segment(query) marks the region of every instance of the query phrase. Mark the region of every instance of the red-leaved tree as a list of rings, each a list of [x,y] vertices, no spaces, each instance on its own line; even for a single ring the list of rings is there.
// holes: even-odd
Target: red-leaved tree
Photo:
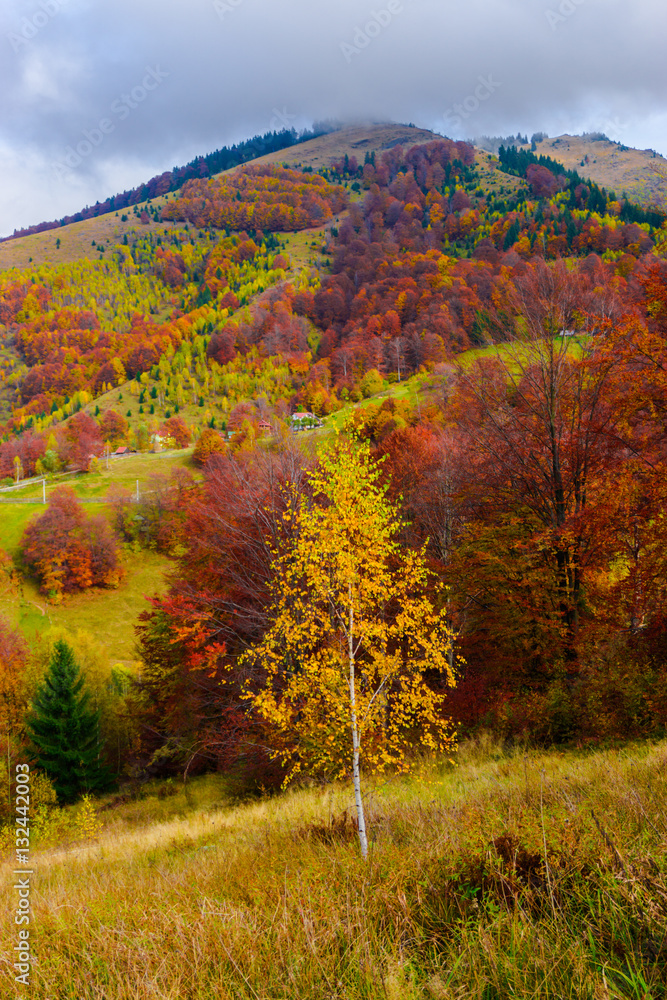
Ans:
[[[118,583],[122,574],[119,559],[117,542],[107,520],[101,516],[87,518],[73,488],[64,486],[55,490],[51,496],[48,509],[26,527],[21,544],[22,555],[27,566],[37,576],[43,592],[57,600],[65,593],[86,589],[93,586],[112,586]]]
[[[271,768],[257,720],[250,717],[241,695],[250,668],[237,666],[240,655],[262,636],[267,622],[272,551],[285,529],[284,512],[289,501],[288,483],[300,487],[304,471],[304,457],[296,450],[279,454],[259,453],[234,457],[214,455],[205,466],[205,482],[197,496],[191,493],[182,543],[186,548],[166,597],[154,599],[152,611],[140,615],[139,646],[145,666],[142,675],[142,719],[144,730],[144,750],[166,763],[165,748],[173,748],[172,765],[190,762],[194,767],[235,766],[257,774],[265,784],[278,774]]]

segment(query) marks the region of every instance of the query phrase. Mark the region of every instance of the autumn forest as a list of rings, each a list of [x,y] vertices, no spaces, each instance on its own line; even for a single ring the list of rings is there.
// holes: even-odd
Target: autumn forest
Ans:
[[[326,492],[352,454],[377,492],[375,510],[387,514],[376,538],[390,580],[404,560],[413,561],[411,588],[383,605],[383,653],[360,650],[362,673],[383,678],[386,706],[399,704],[416,655],[398,625],[403,608],[413,606],[441,632],[439,649],[419,672],[421,718],[414,699],[395,732],[404,749],[435,733],[492,731],[504,739],[588,743],[662,733],[667,710],[667,589],[664,424],[667,407],[667,225],[664,213],[601,187],[524,146],[501,146],[498,157],[484,157],[470,144],[435,138],[427,143],[343,156],[320,170],[260,162],[215,175],[183,176],[134,209],[132,234],[72,261],[35,263],[0,272],[1,477],[7,487],[38,478],[54,483],[49,504],[29,519],[1,557],[7,588],[33,579],[47,606],[87,591],[103,607],[105,592],[124,587],[128,553],[153,552],[165,557],[167,584],[134,623],[140,664],[105,695],[102,719],[108,765],[121,780],[139,766],[155,776],[226,769],[268,787],[297,772],[345,774],[347,757],[314,753],[278,706],[293,667],[289,657],[269,669],[268,638],[300,587],[276,605],[277,568],[301,538],[300,517],[340,502],[330,532],[360,499]],[[127,485],[111,485],[94,513],[83,505],[75,484],[96,473],[117,449],[148,455],[156,443],[185,457],[138,498]],[[20,748],[36,676],[30,644],[12,620],[0,623],[3,729]],[[379,763],[394,767],[403,757],[385,750],[379,721],[366,734]],[[312,700],[312,692],[299,688],[293,700]]]
[[[328,122],[301,133],[286,128],[208,154],[60,220],[45,221],[0,241],[0,856],[6,867],[34,866],[30,936],[10,930],[0,955],[25,954],[35,997],[178,998],[451,1000],[663,998],[667,955],[665,836],[667,681],[667,213],[651,185],[612,190],[602,170],[628,150],[596,133],[547,141],[543,133],[463,142],[405,125],[341,126]]]

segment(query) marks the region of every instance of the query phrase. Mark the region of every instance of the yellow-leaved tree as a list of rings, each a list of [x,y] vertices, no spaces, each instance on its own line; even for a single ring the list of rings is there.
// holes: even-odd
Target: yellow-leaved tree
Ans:
[[[288,543],[274,552],[270,624],[262,642],[245,657],[264,681],[246,694],[273,734],[273,753],[290,765],[286,782],[306,768],[335,777],[353,776],[361,854],[366,858],[368,849],[360,776],[408,769],[418,746],[435,752],[450,749],[454,741],[451,724],[444,714],[443,697],[425,680],[439,673],[448,686],[456,682],[448,660],[452,639],[446,625],[441,589],[427,568],[423,552],[402,552],[396,537],[402,524],[386,496],[367,445],[343,443],[321,457],[318,467],[309,477],[309,487],[285,513]]]

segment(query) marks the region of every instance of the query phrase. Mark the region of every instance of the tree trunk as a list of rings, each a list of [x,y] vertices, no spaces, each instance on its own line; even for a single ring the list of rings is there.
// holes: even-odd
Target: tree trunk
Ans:
[[[352,588],[349,584],[349,602],[350,606],[349,617],[348,647],[349,663],[349,679],[351,722],[353,746],[353,779],[358,825],[358,833],[362,858],[367,859],[368,849],[363,802],[361,792],[360,769],[360,742],[356,709],[355,667],[354,648],[354,613],[352,599]]]

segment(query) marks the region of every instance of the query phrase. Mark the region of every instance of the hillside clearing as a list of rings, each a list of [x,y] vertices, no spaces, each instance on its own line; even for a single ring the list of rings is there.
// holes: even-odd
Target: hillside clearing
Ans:
[[[90,633],[115,662],[136,660],[134,628],[140,613],[149,608],[149,597],[167,592],[166,576],[173,564],[169,558],[156,552],[124,546],[122,558],[124,578],[117,589],[93,589],[66,597],[61,605],[50,604],[32,579],[21,577],[12,584],[3,584],[0,594],[0,613],[32,640],[52,626],[60,626],[73,633],[82,629]],[[90,515],[104,514],[106,509],[103,501],[110,486],[121,486],[134,492],[138,480],[140,493],[150,489],[152,475],[167,475],[171,469],[183,467],[191,456],[191,450],[152,454],[139,454],[111,461],[108,470],[103,467],[96,473],[52,479],[47,486],[47,499],[52,490],[61,485],[71,486],[81,500],[100,500],[86,509]],[[0,506],[0,546],[17,562],[20,539],[29,521],[39,516],[45,508],[39,503],[27,504],[4,502]],[[25,499],[42,497],[42,483],[28,486],[17,494],[0,493],[2,500],[18,496]]]
[[[24,579],[16,588],[6,587],[0,593],[0,614],[9,619],[10,623],[18,626],[33,643],[40,634],[53,626],[62,627],[72,634],[80,630],[87,631],[108,654],[112,661],[135,661],[134,628],[140,613],[150,607],[149,598],[166,592],[166,575],[173,564],[168,558],[158,553],[143,550],[138,552],[125,551],[121,562],[126,575],[117,589],[91,589],[81,593],[69,595],[58,605],[50,604],[31,579]]]
[[[357,157],[358,162],[363,163],[366,153],[380,153],[397,145],[411,146],[433,141],[441,137],[437,133],[410,125],[403,125],[384,123],[351,126],[329,133],[295,146],[269,154],[254,161],[257,165],[274,163],[297,167],[310,167],[315,170],[331,166],[331,160],[342,159],[345,155]]]

